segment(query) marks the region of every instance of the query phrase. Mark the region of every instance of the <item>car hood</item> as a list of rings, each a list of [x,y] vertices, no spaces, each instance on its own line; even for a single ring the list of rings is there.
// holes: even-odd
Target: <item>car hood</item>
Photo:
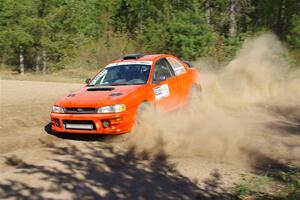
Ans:
[[[79,90],[68,95],[61,100],[57,102],[56,101],[56,105],[63,107],[83,107],[96,108],[109,105],[113,105],[118,103],[122,103],[121,101],[129,95],[135,92],[142,87],[144,86],[140,85],[127,85],[125,86],[112,86],[90,87],[85,87]]]

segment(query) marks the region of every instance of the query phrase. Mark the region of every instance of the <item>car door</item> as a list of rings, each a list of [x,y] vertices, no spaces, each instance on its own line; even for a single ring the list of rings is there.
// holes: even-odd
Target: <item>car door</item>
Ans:
[[[191,82],[189,76],[189,75],[187,72],[187,70],[179,60],[175,57],[166,57],[167,60],[171,66],[175,74],[177,81],[178,86],[178,90],[180,90],[180,92],[179,92],[181,95],[177,103],[183,105],[187,103],[190,94],[190,90]]]
[[[155,106],[159,109],[161,109],[165,111],[171,111],[179,107],[178,101],[180,101],[180,90],[178,87],[177,79],[173,70],[171,66],[166,59],[167,58],[162,58],[156,62],[154,66],[154,70],[152,76],[152,88],[154,93],[155,99]]]

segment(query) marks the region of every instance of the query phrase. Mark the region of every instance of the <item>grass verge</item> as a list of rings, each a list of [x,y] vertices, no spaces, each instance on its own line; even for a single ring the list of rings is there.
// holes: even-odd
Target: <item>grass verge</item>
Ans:
[[[288,166],[288,168],[279,170],[267,170],[263,172],[261,171],[257,173],[253,174],[241,174],[241,180],[236,184],[234,188],[234,192],[239,199],[246,200],[258,200],[262,199],[271,200],[300,200],[300,168],[293,166]]]

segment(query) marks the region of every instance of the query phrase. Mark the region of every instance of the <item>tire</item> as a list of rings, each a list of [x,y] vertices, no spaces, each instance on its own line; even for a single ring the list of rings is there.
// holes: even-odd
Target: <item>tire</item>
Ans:
[[[194,105],[198,102],[201,101],[202,97],[202,89],[201,85],[193,85],[190,90],[189,98],[188,103],[189,106],[193,106]]]
[[[125,142],[129,140],[133,137],[133,134],[135,134],[141,125],[143,120],[142,119],[145,112],[150,108],[150,104],[147,102],[142,102],[139,106],[137,110],[136,115],[135,123],[131,131],[127,133],[121,134],[116,137],[115,141],[121,142]]]
[[[139,106],[137,110],[136,119],[136,123],[143,123],[141,122],[144,114],[150,107],[150,104],[147,102],[142,102]]]

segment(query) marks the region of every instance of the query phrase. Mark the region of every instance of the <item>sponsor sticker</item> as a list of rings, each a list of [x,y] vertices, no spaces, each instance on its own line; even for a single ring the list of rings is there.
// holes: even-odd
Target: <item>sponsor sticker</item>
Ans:
[[[165,98],[169,96],[170,94],[168,84],[165,84],[161,85],[157,87],[153,88],[155,94],[155,98],[156,100],[160,100]]]

